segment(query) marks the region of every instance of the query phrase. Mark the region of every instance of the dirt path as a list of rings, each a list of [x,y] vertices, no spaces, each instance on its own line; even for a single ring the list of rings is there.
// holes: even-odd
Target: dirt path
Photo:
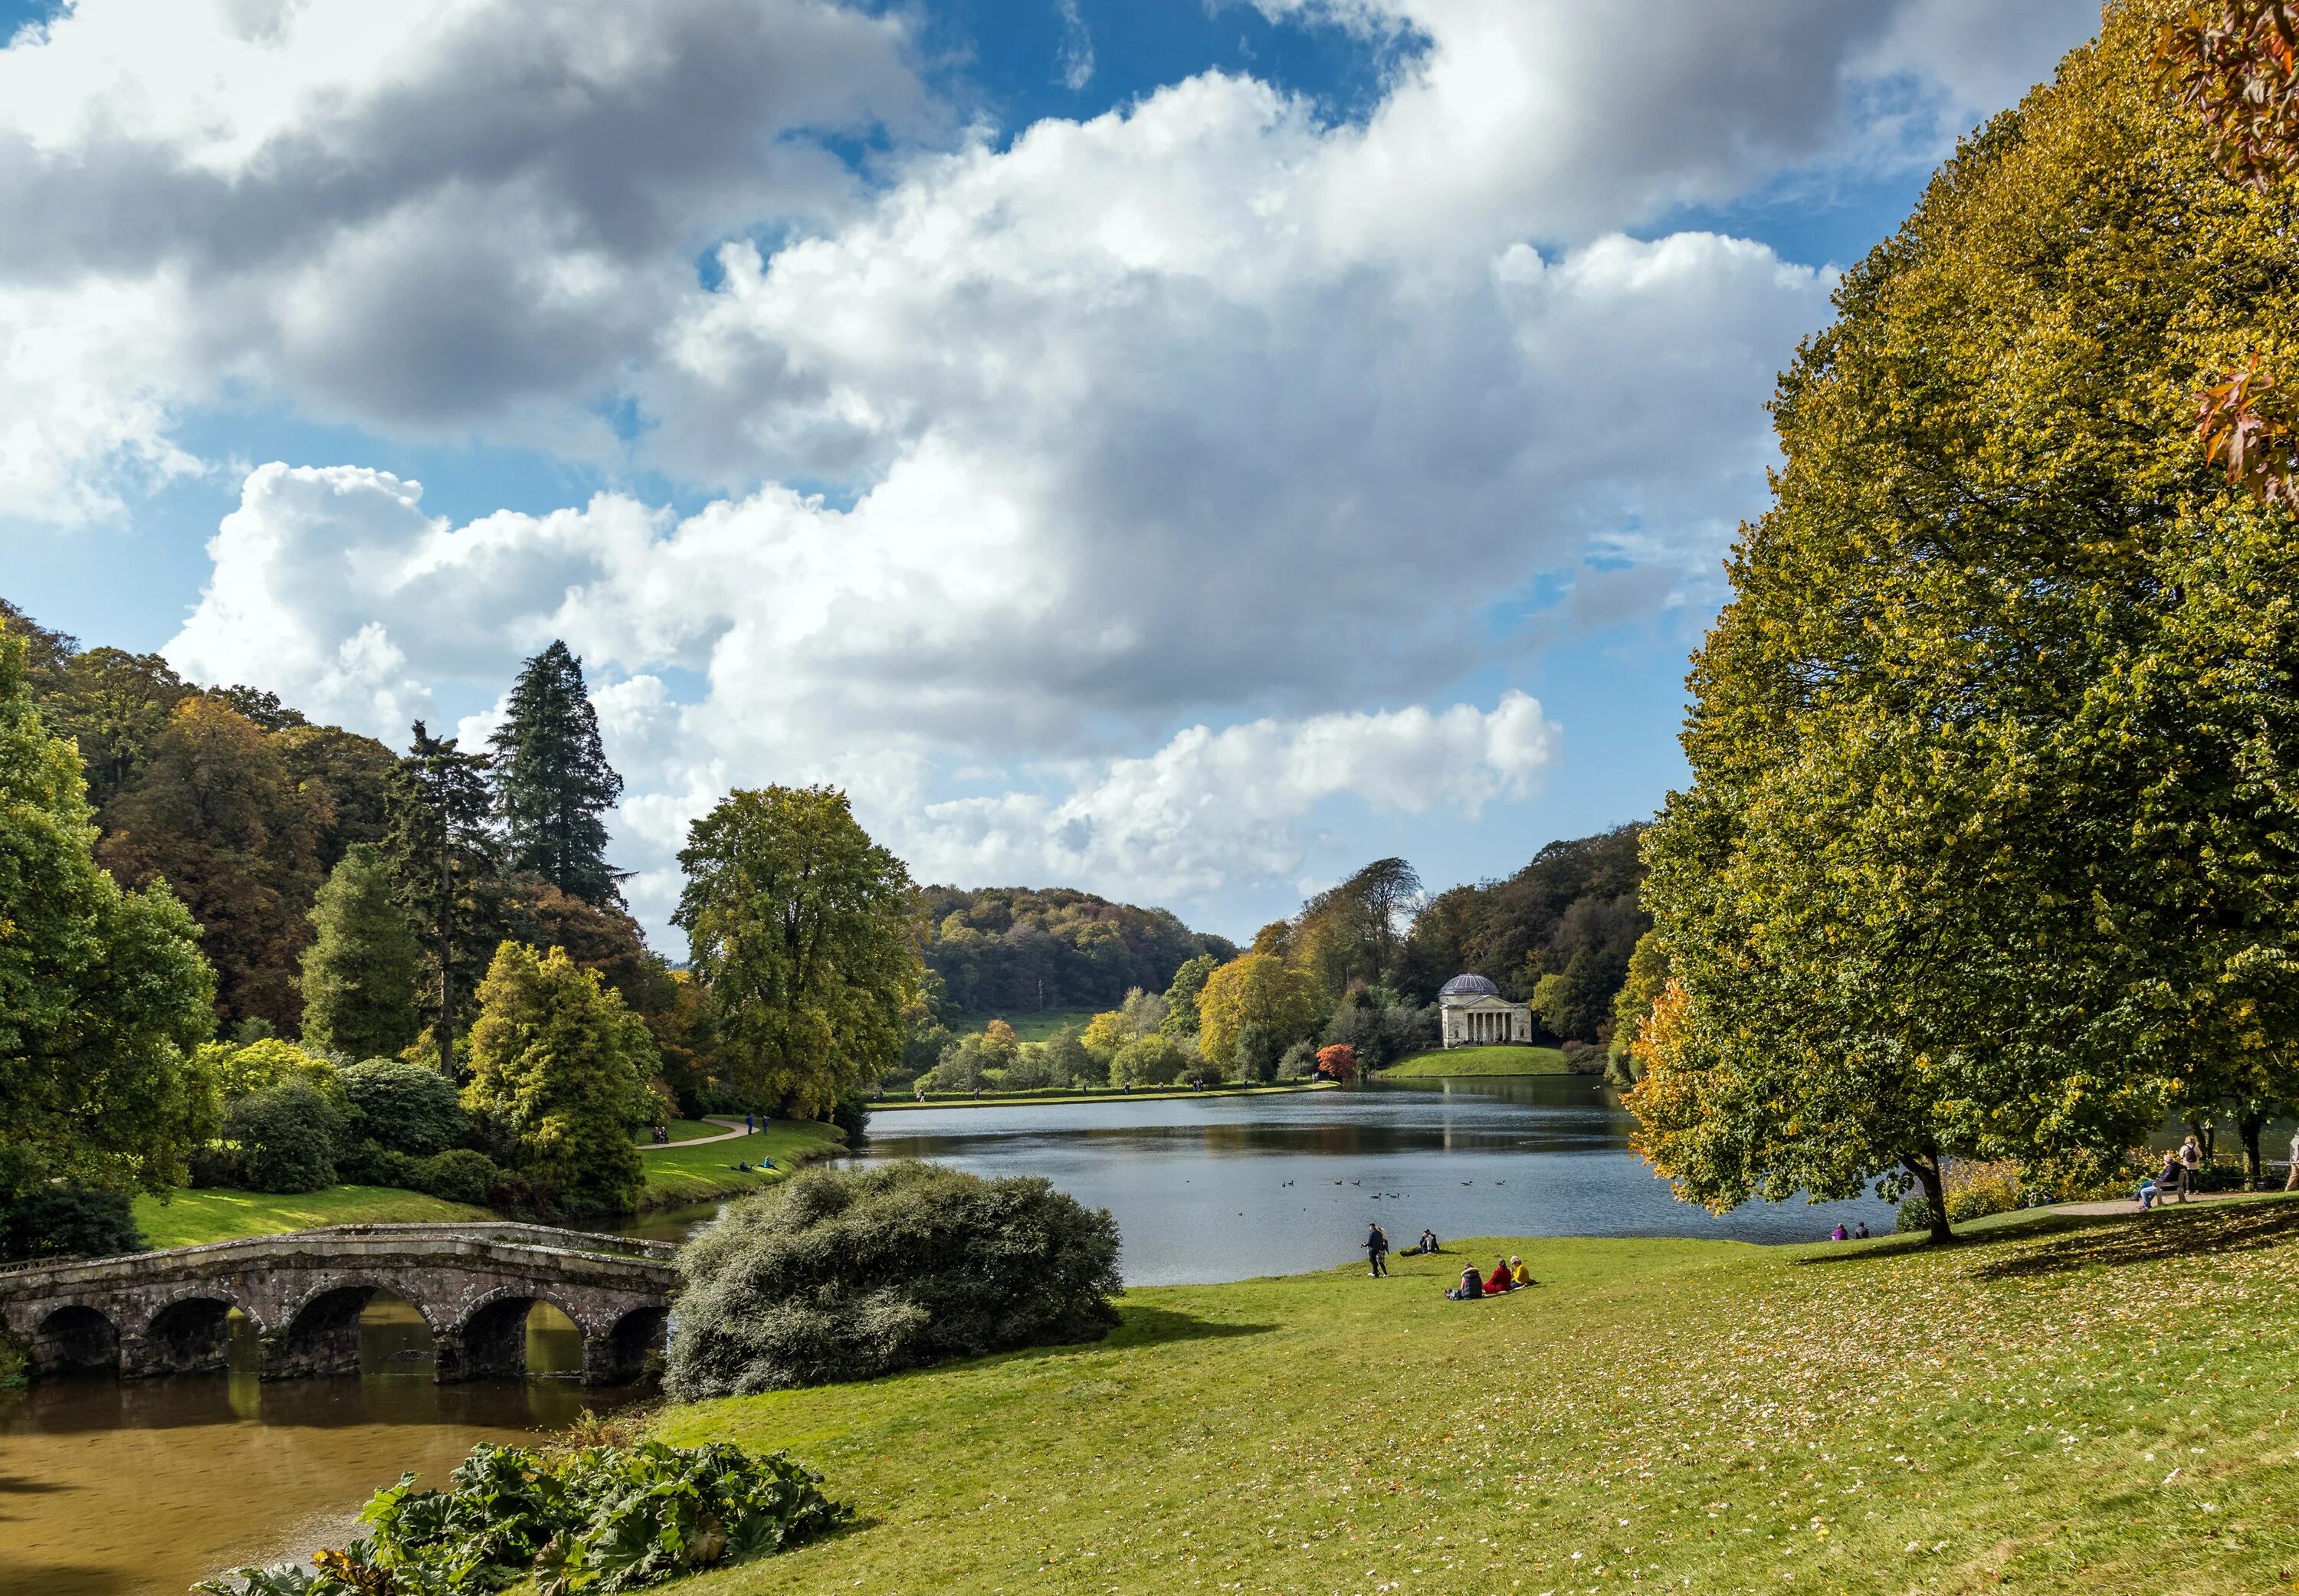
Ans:
[[[2139,1212],[2137,1199],[2122,1198],[2099,1201],[2052,1204],[2047,1211],[2079,1216],[2107,1216]],[[2188,1201],[2189,1204],[2210,1203],[2279,1195],[2240,1192],[2196,1193]],[[2158,1202],[2158,1206],[2177,1206],[2179,1199],[2173,1197]]]
[[[660,1152],[703,1145],[741,1138],[754,1133],[744,1128],[743,1124],[716,1116],[705,1116],[706,1122],[730,1127],[721,1134],[665,1143],[648,1143],[642,1145],[642,1152]]]

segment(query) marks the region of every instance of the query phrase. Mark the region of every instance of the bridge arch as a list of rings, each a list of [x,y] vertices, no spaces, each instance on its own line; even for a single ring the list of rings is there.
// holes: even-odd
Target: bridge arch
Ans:
[[[635,1382],[644,1374],[649,1354],[664,1341],[668,1318],[668,1306],[650,1303],[623,1312],[604,1335],[585,1340],[585,1377],[589,1383],[618,1385]]]
[[[32,1369],[41,1374],[94,1372],[118,1369],[120,1364],[121,1339],[118,1327],[110,1316],[87,1304],[72,1303],[57,1307],[36,1320],[30,1338]]]
[[[540,1283],[523,1282],[489,1291],[471,1303],[441,1344],[444,1369],[451,1344],[458,1378],[527,1374],[527,1337],[528,1313],[538,1302],[554,1308],[575,1327],[582,1349],[578,1368],[588,1369],[595,1328],[566,1296]]]
[[[228,1315],[237,1309],[260,1334],[264,1327],[261,1317],[242,1295],[228,1287],[205,1283],[162,1302],[149,1316],[141,1331],[142,1346],[136,1373],[162,1374],[204,1372],[225,1368],[228,1360],[229,1338]]]
[[[263,1372],[266,1377],[359,1372],[361,1315],[378,1292],[386,1292],[408,1302],[422,1319],[436,1346],[444,1346],[445,1338],[438,1314],[410,1282],[392,1276],[361,1274],[326,1278],[280,1313],[277,1333],[265,1336],[266,1353]]]

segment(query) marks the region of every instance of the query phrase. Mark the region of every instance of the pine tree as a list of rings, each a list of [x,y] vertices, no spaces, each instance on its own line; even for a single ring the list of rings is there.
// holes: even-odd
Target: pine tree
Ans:
[[[361,1059],[396,1054],[414,1040],[418,1030],[418,999],[422,951],[416,931],[396,896],[389,871],[373,846],[353,845],[320,890],[310,915],[317,936],[303,959],[303,1038],[307,1046]]]
[[[556,641],[527,662],[511,692],[506,720],[493,740],[496,779],[512,871],[542,876],[564,892],[596,906],[621,906],[620,875],[603,858],[609,833],[600,815],[618,803],[623,781],[606,760],[580,666],[563,641]]]
[[[400,765],[387,804],[387,856],[401,900],[413,917],[427,947],[437,994],[432,1025],[443,1075],[454,1076],[453,1044],[459,1005],[457,993],[469,994],[493,951],[502,916],[496,898],[500,877],[499,842],[493,830],[494,805],[486,757],[460,752],[455,739],[434,739],[420,721],[413,724],[411,750]]]

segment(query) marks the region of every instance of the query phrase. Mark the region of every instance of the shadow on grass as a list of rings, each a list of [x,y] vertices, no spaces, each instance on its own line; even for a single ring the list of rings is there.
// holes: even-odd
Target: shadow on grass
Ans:
[[[1038,1349],[1044,1352],[1133,1349],[1175,1343],[1240,1337],[1269,1333],[1280,1327],[1268,1324],[1253,1324],[1203,1319],[1190,1313],[1170,1309],[1128,1304],[1122,1307],[1123,1321],[1102,1341],[1077,1344],[1075,1348],[1055,1347]]]
[[[1798,1268],[1874,1262],[1930,1253],[1945,1254],[1967,1249],[2030,1241],[2045,1236],[2122,1225],[2134,1216],[2065,1214],[2039,1210],[1999,1217],[2004,1221],[1977,1229],[1958,1230],[1946,1246],[1935,1246],[1922,1232],[1902,1233],[1861,1244],[1835,1244],[1830,1251],[1805,1254],[1792,1261]]]
[[[2145,1216],[2103,1217],[2104,1221],[2021,1254],[1988,1262],[1974,1272],[1981,1279],[2018,1278],[2063,1273],[2091,1267],[2119,1267],[2176,1257],[2200,1256],[2254,1250],[2280,1244],[2299,1235],[2299,1203],[2275,1203],[2213,1205],[2191,1211],[2161,1210]]]

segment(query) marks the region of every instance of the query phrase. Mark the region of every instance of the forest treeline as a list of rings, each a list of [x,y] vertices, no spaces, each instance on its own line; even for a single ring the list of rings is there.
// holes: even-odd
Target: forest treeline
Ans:
[[[1201,954],[1232,958],[1238,949],[1225,939],[1191,930],[1171,911],[1120,904],[1073,889],[995,888],[975,889],[933,884],[920,889],[917,901],[922,953],[949,1013],[1015,1013],[1115,1006],[1131,988],[1164,990],[1182,963]]]

